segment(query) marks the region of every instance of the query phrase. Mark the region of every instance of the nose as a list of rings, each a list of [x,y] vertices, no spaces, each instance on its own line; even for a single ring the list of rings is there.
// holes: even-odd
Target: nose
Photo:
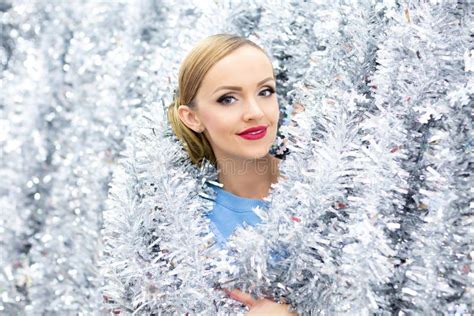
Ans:
[[[261,119],[264,115],[264,113],[261,108],[257,101],[253,98],[250,98],[248,102],[247,103],[248,107],[245,107],[244,114],[244,120],[247,121],[252,119],[257,120]]]

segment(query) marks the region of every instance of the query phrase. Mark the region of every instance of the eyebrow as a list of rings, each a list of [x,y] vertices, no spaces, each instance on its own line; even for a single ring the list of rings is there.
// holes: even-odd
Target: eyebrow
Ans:
[[[239,91],[242,91],[242,88],[237,86],[222,86],[218,88],[213,92],[213,94],[219,90],[223,89],[227,89]],[[274,78],[273,77],[269,77],[257,83],[257,87],[258,86],[270,80],[274,80]]]

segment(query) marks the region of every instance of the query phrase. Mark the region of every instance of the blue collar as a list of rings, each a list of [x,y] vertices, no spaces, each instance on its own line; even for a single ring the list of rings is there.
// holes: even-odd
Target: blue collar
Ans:
[[[213,187],[216,192],[216,197],[215,202],[220,204],[232,210],[237,210],[248,211],[252,209],[253,207],[258,206],[265,207],[269,205],[269,202],[262,199],[256,199],[241,197],[227,191],[222,188],[213,185]]]

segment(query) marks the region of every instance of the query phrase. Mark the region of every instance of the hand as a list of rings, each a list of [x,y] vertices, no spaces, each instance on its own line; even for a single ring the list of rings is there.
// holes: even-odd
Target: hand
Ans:
[[[249,294],[243,292],[238,289],[230,290],[224,289],[225,292],[232,298],[246,305],[250,310],[246,315],[250,316],[255,315],[253,316],[278,315],[297,315],[296,313],[290,312],[288,304],[279,304],[273,301],[266,298],[262,299],[255,299]]]

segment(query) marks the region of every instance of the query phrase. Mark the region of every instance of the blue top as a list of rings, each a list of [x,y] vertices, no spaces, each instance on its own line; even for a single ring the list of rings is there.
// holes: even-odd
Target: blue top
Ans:
[[[246,198],[235,195],[219,187],[212,185],[212,186],[216,193],[214,207],[207,215],[210,220],[210,227],[216,237],[217,242],[220,247],[223,248],[228,238],[239,225],[244,225],[248,224],[253,226],[261,222],[260,218],[252,209],[258,206],[267,209],[270,205],[268,201],[257,199]],[[289,254],[285,249],[281,248],[276,250],[271,250],[270,261],[267,263],[271,266],[279,263],[281,259],[288,258]]]
[[[212,211],[207,214],[211,222],[210,227],[213,232],[216,236],[217,241],[220,246],[224,246],[228,238],[238,226],[251,225],[253,226],[261,222],[260,218],[253,210],[253,208],[258,206],[262,208],[268,207],[268,202],[260,199],[245,198],[236,195],[216,186],[212,186],[216,193],[215,202]]]

